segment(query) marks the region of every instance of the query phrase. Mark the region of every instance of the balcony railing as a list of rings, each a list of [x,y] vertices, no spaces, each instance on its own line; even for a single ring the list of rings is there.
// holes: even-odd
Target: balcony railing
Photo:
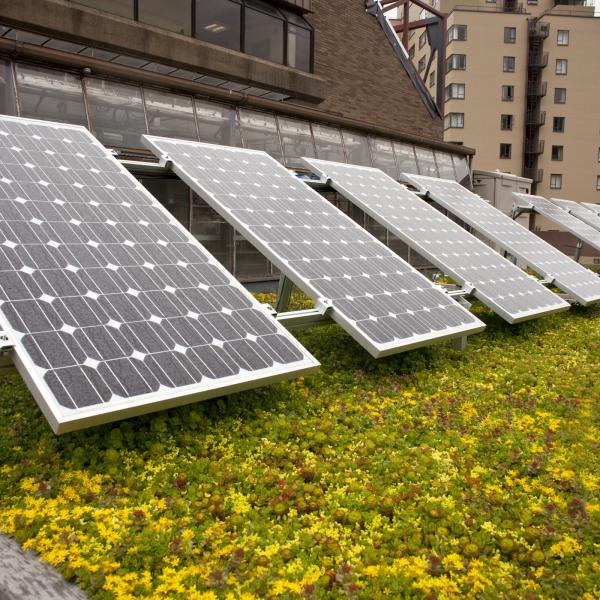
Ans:
[[[550,53],[546,52],[542,54],[538,53],[535,53],[529,57],[528,66],[532,68],[545,68],[548,64],[548,59]]]
[[[529,96],[542,97],[546,95],[547,91],[547,82],[529,82],[527,88],[527,95]]]
[[[541,154],[544,152],[545,142],[544,140],[529,140],[525,142],[524,151],[527,154]]]
[[[543,126],[546,121],[546,111],[541,111],[528,115],[526,120],[526,124],[532,126]]]
[[[532,179],[534,183],[540,183],[543,178],[543,169],[531,168],[523,168],[523,176],[527,178]]]
[[[549,31],[550,27],[548,23],[541,23],[537,21],[531,20],[529,22],[528,32],[530,37],[545,38],[549,37]]]

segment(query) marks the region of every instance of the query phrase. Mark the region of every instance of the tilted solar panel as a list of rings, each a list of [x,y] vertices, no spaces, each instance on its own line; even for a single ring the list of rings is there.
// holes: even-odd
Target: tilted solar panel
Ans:
[[[511,254],[526,263],[535,271],[550,280],[580,303],[585,305],[600,301],[600,278],[491,205],[480,197],[453,181],[403,173],[402,179],[410,183],[422,192],[427,192],[432,199]]]
[[[582,204],[570,200],[551,198],[551,201],[570,213],[571,214],[585,223],[589,225],[598,231],[600,231],[600,216]]]
[[[249,240],[301,289],[315,300],[330,306],[331,316],[371,353],[377,357],[424,345],[434,340],[464,335],[483,330],[484,324],[316,192],[311,189],[264,152],[144,136],[146,145],[159,156],[168,157],[173,171]]]
[[[332,187],[451,277],[458,283],[472,289],[473,295],[491,308],[511,324],[569,308],[570,305],[470,233],[392,178],[378,169],[305,158],[306,165],[322,178],[329,180]]]
[[[532,206],[535,212],[549,219],[566,230],[600,251],[600,232],[593,227],[584,222],[561,207],[541,196],[524,194],[513,192],[513,196],[517,199],[519,205],[528,206]]]
[[[599,216],[600,216],[600,204],[596,204],[584,202],[580,204],[595,214]]]
[[[0,322],[15,344],[14,360],[54,431],[58,433],[243,389],[313,371],[319,363],[255,301],[87,130],[81,127],[0,116]]]

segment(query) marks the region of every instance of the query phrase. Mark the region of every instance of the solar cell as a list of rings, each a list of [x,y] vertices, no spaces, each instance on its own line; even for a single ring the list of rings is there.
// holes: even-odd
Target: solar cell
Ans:
[[[144,136],[146,145],[159,156],[167,157],[176,173],[252,243],[300,288],[321,305],[330,307],[331,316],[374,356],[383,356],[430,343],[434,340],[464,335],[483,330],[484,324],[316,192],[311,189],[264,152]]]
[[[513,196],[518,200],[518,204],[526,207],[531,206],[535,212],[549,219],[566,230],[600,251],[600,232],[593,227],[584,222],[563,208],[541,196],[524,194],[513,192]]]
[[[600,216],[582,204],[573,201],[562,199],[552,198],[550,200],[574,216],[598,231],[600,231]]]
[[[484,243],[389,176],[378,169],[312,159],[303,159],[309,168],[323,179],[329,180],[332,187],[451,277],[459,284],[472,289],[472,294],[510,323],[515,323],[550,313],[568,309],[569,304],[553,293]]]
[[[402,179],[412,184],[422,192],[426,192],[437,203],[514,256],[526,263],[535,271],[553,282],[557,286],[583,305],[600,301],[600,279],[592,272],[579,264],[503,213],[475,194],[453,181],[403,173]]]
[[[55,432],[59,433],[128,416],[240,390],[311,371],[319,363],[255,301],[85,128],[34,120],[0,117],[0,322],[14,343],[14,361]]]

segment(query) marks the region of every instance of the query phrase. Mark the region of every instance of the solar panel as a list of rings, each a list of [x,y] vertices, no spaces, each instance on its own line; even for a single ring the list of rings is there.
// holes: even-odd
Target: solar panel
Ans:
[[[485,325],[319,194],[311,189],[264,152],[144,136],[146,145],[159,156],[167,157],[175,173],[239,231],[282,271],[291,281],[322,306],[328,306],[332,317],[376,358],[427,344],[432,341],[481,331]]]
[[[535,212],[549,219],[566,230],[593,247],[600,250],[600,232],[591,226],[572,215],[566,210],[541,196],[524,194],[513,192],[513,196],[517,199],[520,205],[533,207]]]
[[[87,130],[81,127],[0,116],[0,323],[14,343],[14,361],[51,425],[57,433],[224,394],[312,371],[319,363],[255,301]]]
[[[595,214],[600,216],[600,204],[596,204],[583,202],[580,204]]]
[[[574,216],[600,232],[600,216],[585,206],[577,202],[563,199],[551,198],[551,201],[567,211]]]
[[[453,181],[403,173],[402,178],[430,196],[436,202],[502,248],[528,265],[535,271],[550,280],[580,303],[584,305],[600,301],[600,279],[592,272],[579,264],[506,215],[475,194]]]
[[[312,159],[303,159],[312,171],[329,180],[332,187],[455,280],[459,284],[472,289],[472,294],[510,323],[514,323],[570,308],[567,303],[456,223],[428,204],[411,191],[378,169]]]

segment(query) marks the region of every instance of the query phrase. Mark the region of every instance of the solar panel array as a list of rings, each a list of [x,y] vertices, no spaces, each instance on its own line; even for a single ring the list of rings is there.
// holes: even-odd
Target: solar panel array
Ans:
[[[402,178],[430,196],[437,203],[514,256],[526,263],[534,270],[546,278],[554,281],[555,285],[566,292],[580,303],[586,305],[600,300],[600,278],[592,272],[579,264],[503,213],[475,194],[453,181],[403,173]]]
[[[434,340],[477,332],[485,325],[324,198],[299,180],[275,160],[263,152],[144,136],[146,145],[157,155],[169,157],[173,171],[238,230],[300,288],[315,300],[330,304],[331,316],[376,357],[429,343]]]
[[[87,130],[80,127],[0,116],[0,322],[14,342],[16,364],[54,430],[61,432],[249,387],[311,371],[319,363],[253,299]]]
[[[526,206],[532,206],[535,212],[547,218],[582,240],[599,250],[600,250],[600,232],[593,227],[584,222],[561,207],[541,196],[524,194],[513,192],[513,196],[517,199],[519,204]]]
[[[582,221],[600,232],[600,216],[582,204],[570,200],[551,198],[551,201]]]
[[[462,285],[473,288],[473,295],[489,306],[510,323],[514,323],[558,311],[568,309],[570,305],[470,233],[392,178],[378,169],[312,159],[303,159],[309,168],[323,179],[327,179],[336,190]]]
[[[580,204],[595,214],[599,216],[600,216],[600,204],[596,204],[583,202]]]

